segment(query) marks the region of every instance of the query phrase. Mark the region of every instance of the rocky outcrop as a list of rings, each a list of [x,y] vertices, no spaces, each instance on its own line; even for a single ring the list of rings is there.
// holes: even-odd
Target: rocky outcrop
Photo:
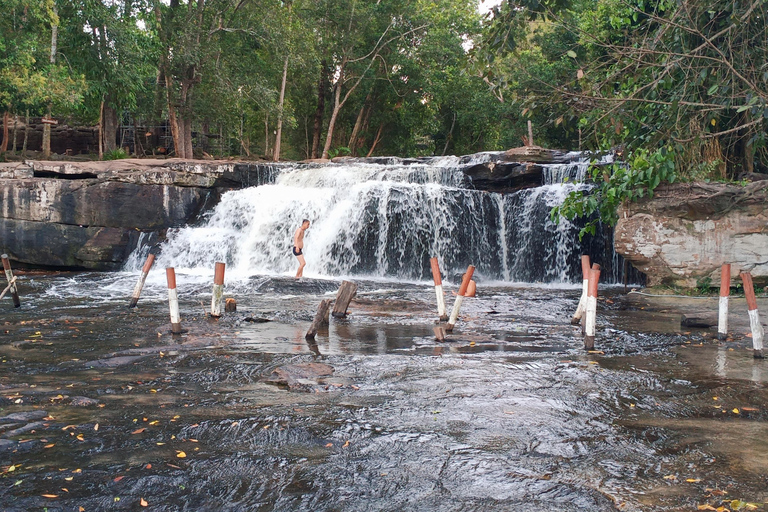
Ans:
[[[758,181],[745,186],[726,184],[684,183],[659,187],[652,198],[633,203],[620,211],[614,239],[616,251],[647,275],[648,285],[672,284],[692,288],[706,279],[718,284],[720,268],[723,263],[731,263],[734,277],[742,270],[751,271],[756,284],[763,286],[768,285],[768,181]]]
[[[178,160],[122,160],[111,162],[30,162],[1,165],[0,174],[0,249],[17,262],[30,265],[77,269],[111,270],[119,268],[136,246],[142,232],[163,236],[168,228],[181,226],[193,221],[204,210],[217,202],[222,191],[271,182],[276,172],[274,165],[225,162],[189,162]]]

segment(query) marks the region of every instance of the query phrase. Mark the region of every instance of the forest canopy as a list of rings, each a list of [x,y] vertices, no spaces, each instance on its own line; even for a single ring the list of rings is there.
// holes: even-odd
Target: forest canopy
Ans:
[[[567,149],[664,151],[687,179],[733,179],[745,172],[764,171],[768,88],[766,5],[765,1],[625,0],[504,0],[488,14],[481,14],[475,0],[0,0],[0,98],[6,130],[11,119],[45,115],[101,127],[103,152],[118,150],[120,126],[135,126],[139,139],[146,130],[163,127],[171,153],[187,158],[203,155],[301,159],[346,155],[440,155],[504,149],[521,144],[531,120],[537,145]],[[6,131],[2,150],[8,151]]]

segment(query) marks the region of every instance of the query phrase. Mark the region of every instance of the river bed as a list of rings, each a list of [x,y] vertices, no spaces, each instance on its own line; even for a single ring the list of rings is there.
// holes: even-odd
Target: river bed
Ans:
[[[251,511],[336,510],[502,511],[511,510],[695,510],[701,506],[764,509],[768,496],[768,365],[754,358],[743,332],[731,342],[717,343],[710,330],[680,329],[673,319],[635,307],[617,286],[601,290],[596,351],[585,353],[579,327],[569,325],[581,288],[552,285],[479,284],[478,296],[465,300],[461,320],[445,344],[434,340],[435,296],[430,283],[356,279],[360,288],[347,319],[337,320],[310,345],[303,337],[322,298],[333,298],[340,280],[291,278],[286,276],[238,276],[226,282],[225,296],[236,298],[238,312],[210,320],[211,275],[178,274],[183,335],[171,335],[163,273],[154,269],[136,309],[126,308],[137,273],[32,273],[19,277],[22,307],[15,310],[8,298],[0,303],[0,510],[142,510],[247,510]],[[448,304],[456,287],[446,283]]]

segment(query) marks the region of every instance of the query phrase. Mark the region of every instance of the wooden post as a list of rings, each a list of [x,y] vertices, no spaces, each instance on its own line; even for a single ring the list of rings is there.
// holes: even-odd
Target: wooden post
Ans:
[[[433,331],[435,335],[436,340],[441,342],[445,341],[446,337],[446,329],[444,324],[440,324],[433,327]]]
[[[225,269],[225,263],[221,262],[215,262],[215,274],[212,294],[211,311],[211,316],[215,318],[220,317],[222,313],[221,309],[223,296],[223,288]]]
[[[580,322],[585,310],[586,306],[588,291],[588,287],[590,267],[590,259],[589,255],[581,255],[581,261],[583,280],[582,292],[576,311],[571,320],[571,325],[578,325]]]
[[[1,254],[2,262],[5,273],[8,283],[9,289],[13,299],[14,307],[20,307],[20,302],[18,292],[15,281],[10,264],[10,262],[7,254]]]
[[[133,292],[132,298],[129,304],[129,308],[134,308],[137,304],[148,274],[154,262],[155,258],[155,254],[150,253],[147,258],[143,267],[141,273],[139,280],[136,285]]]
[[[348,281],[343,281],[338,291],[334,305],[332,315],[336,318],[342,318],[346,317],[349,304],[356,295],[357,287],[356,283]]]
[[[470,280],[469,283],[466,293],[465,297],[475,297],[476,295],[476,283],[474,280]]]
[[[731,264],[723,264],[721,268],[721,281],[719,301],[718,330],[718,339],[723,340],[727,339],[728,325],[729,299],[731,276]]]
[[[755,358],[764,358],[762,353],[763,345],[764,331],[760,321],[751,273],[747,272],[741,272],[741,276],[742,280],[748,307],[748,311],[752,334],[753,354]]]
[[[2,300],[8,292],[14,286],[17,279],[17,278],[18,277],[14,276],[9,283],[3,290],[0,294],[0,300]]]
[[[589,276],[589,283],[586,307],[585,324],[585,349],[590,350],[594,350],[594,345],[596,321],[596,310],[598,289],[598,285],[600,274],[600,269],[599,265],[595,265],[590,271]]]
[[[463,277],[462,282],[457,295],[456,298],[451,315],[446,326],[446,331],[452,332],[458,317],[463,300],[475,269],[474,265],[469,265],[466,272]]]
[[[438,316],[441,321],[446,321],[448,318],[445,305],[444,294],[438,260],[434,257],[430,259],[431,268],[434,282],[437,301]]]
[[[323,299],[319,305],[317,312],[311,325],[305,336],[306,340],[313,340],[318,331],[321,326],[327,326],[328,324],[331,299]]]
[[[176,280],[174,268],[170,267],[166,268],[168,288],[171,325],[172,334],[181,334],[181,327],[179,309],[178,296],[176,288]]]

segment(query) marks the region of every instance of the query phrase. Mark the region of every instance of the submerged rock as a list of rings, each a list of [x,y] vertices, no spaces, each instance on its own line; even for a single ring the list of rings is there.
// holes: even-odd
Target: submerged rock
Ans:
[[[32,411],[28,411],[10,414],[0,418],[0,423],[28,422],[42,419],[48,416],[47,411],[37,410]]]
[[[279,367],[273,370],[267,381],[279,385],[286,386],[291,389],[306,390],[319,384],[324,377],[330,377],[334,372],[334,368],[326,363],[307,363],[291,364]]]

